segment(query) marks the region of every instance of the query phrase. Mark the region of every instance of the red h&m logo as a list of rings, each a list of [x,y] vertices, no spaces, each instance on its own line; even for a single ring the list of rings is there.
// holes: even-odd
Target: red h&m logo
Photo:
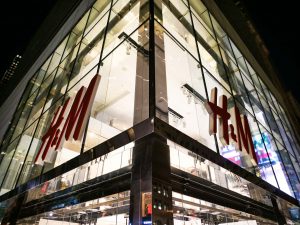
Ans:
[[[248,121],[246,115],[241,115],[236,105],[232,110],[231,108],[230,114],[227,110],[227,96],[223,95],[219,97],[219,102],[220,106],[217,105],[217,89],[216,87],[211,90],[211,97],[210,101],[205,102],[205,107],[209,114],[209,134],[211,135],[217,133],[217,117],[219,122],[218,124],[219,130],[218,135],[221,142],[224,146],[229,145],[231,140],[235,143],[237,148],[246,153],[253,159],[256,165],[258,161],[255,152],[250,129]],[[229,119],[231,118],[231,124],[229,124]]]
[[[52,162],[55,155],[55,151],[61,149],[63,144],[65,140],[70,140],[71,136],[75,140],[81,140],[83,133],[97,90],[101,77],[97,73],[91,81],[88,88],[82,86],[75,96],[72,106],[71,105],[72,99],[68,98],[63,105],[58,108],[51,123],[49,128],[42,138],[42,144],[35,159],[35,164],[43,165],[44,161],[47,162]]]

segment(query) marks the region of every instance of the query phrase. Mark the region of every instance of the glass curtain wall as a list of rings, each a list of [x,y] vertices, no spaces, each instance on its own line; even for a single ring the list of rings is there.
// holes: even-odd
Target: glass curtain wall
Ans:
[[[60,165],[142,121],[148,117],[148,89],[148,21],[148,1],[112,0],[98,0],[83,16],[35,74],[27,86],[13,119],[12,124],[8,130],[2,144],[1,150],[3,157],[0,167],[1,174],[0,181],[2,194],[25,182],[46,172]],[[97,74],[101,75],[101,79],[96,92],[82,140],[76,141],[72,139],[64,142],[60,151],[55,152],[54,159],[50,162],[45,162],[41,165],[35,164],[35,159],[42,144],[42,139],[49,128],[58,107],[62,105],[70,98],[74,98],[82,86],[87,87],[92,79]],[[123,153],[106,155],[108,157],[123,157]],[[126,152],[127,162],[123,165],[131,163],[130,156]],[[93,161],[89,163],[86,168],[92,168]]]
[[[172,126],[213,150],[220,153],[224,157],[258,176],[288,194],[299,199],[300,184],[299,179],[299,164],[298,151],[292,130],[281,106],[239,50],[235,44],[208,10],[200,1],[190,0],[164,0],[156,2],[155,34],[156,74],[156,113],[157,117],[167,122]],[[234,145],[223,146],[216,135],[209,135],[209,115],[203,103],[210,98],[210,92],[215,86],[218,90],[218,96],[225,95],[228,100],[228,112],[236,105],[239,109],[240,113],[247,116],[250,128],[256,156],[258,160],[258,166],[252,163],[249,155],[243,153]]]
[[[75,157],[147,118],[149,114],[149,67],[148,63],[149,49],[148,45],[149,41],[149,5],[147,1],[129,0],[98,0],[83,16],[34,75],[28,84],[1,145],[0,184],[2,194],[54,168]],[[201,1],[191,0],[156,0],[155,5],[155,69],[156,105],[156,116],[167,122],[173,127],[181,131],[240,166],[255,174],[290,195],[299,199],[300,187],[299,147],[293,130],[282,107],[231,39]],[[87,87],[93,76],[99,72],[101,78],[84,133],[84,138],[78,141],[70,140],[63,143],[61,151],[57,152],[52,162],[37,166],[34,161],[42,142],[42,138],[48,130],[54,115],[58,108],[70,97],[74,97],[82,86]],[[241,113],[248,117],[252,139],[259,165],[253,165],[248,155],[243,153],[233,145],[223,146],[216,135],[210,136],[208,131],[209,117],[203,103],[210,98],[210,92],[213,87],[218,87],[218,94],[228,97],[228,111],[236,105]]]
[[[211,203],[206,201],[180,194],[181,193],[172,192],[173,200],[173,211],[174,215],[173,219],[174,225],[181,225],[204,224],[233,225],[237,224],[240,225],[255,225],[259,224],[264,225],[273,225],[277,224],[277,222],[257,216],[252,215],[248,213],[236,210],[226,207]]]
[[[130,192],[128,191],[123,192],[96,199],[89,201],[54,210],[37,215],[18,220],[16,224],[21,225],[35,224],[46,225],[51,225],[62,224],[69,225],[92,224],[104,224],[111,225],[109,224],[128,225],[129,223],[129,204]]]

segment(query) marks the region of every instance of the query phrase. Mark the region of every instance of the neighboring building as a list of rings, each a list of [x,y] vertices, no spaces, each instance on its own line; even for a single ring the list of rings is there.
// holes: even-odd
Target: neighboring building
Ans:
[[[300,194],[299,143],[290,122],[281,90],[274,86],[267,73],[253,55],[239,34],[239,30],[234,28],[215,2],[210,0],[165,0],[159,1],[117,0],[77,1],[66,10],[67,18],[61,16],[59,27],[44,48],[36,51],[41,54],[30,63],[27,59],[23,78],[0,108],[1,132],[6,131],[2,138],[0,161],[0,213],[2,224],[156,224],[300,224]],[[60,15],[54,10],[51,17]]]
[[[0,84],[1,85],[6,84],[11,78],[14,74],[17,68],[18,64],[19,64],[22,57],[20,55],[16,55],[13,60],[10,66],[4,73],[4,74],[1,79]]]

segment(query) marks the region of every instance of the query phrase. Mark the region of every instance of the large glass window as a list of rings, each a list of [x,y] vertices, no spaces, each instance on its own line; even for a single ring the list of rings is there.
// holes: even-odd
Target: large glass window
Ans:
[[[209,202],[178,193],[174,192],[172,193],[173,201],[173,217],[174,225],[181,225],[204,224],[211,224],[228,225],[232,224],[247,225],[266,224],[270,225],[277,224],[277,222],[267,219],[260,217],[259,213],[255,212],[251,214],[233,209]]]
[[[155,70],[156,116],[187,135],[240,166],[255,174],[276,187],[291,195],[298,191],[300,174],[299,159],[299,148],[294,132],[282,107],[230,37],[201,1],[191,0],[183,0],[155,1],[155,68],[149,68],[149,5],[147,1],[113,0],[98,0],[83,16],[34,75],[28,84],[9,128],[1,145],[1,190],[6,191],[60,165],[120,133],[147,118],[149,113],[149,70]],[[97,72],[101,77],[82,137],[76,141],[71,138],[63,143],[61,151],[53,153],[53,159],[41,165],[35,164],[35,159],[42,145],[44,135],[48,131],[58,107],[76,96],[81,87],[87,87]],[[230,111],[236,106],[242,114],[247,116],[258,164],[253,163],[249,155],[244,153],[233,144],[224,147],[217,134],[209,135],[210,117],[204,103],[211,98],[210,93],[215,86],[218,90],[218,96],[225,95],[228,101],[227,110]]]
[[[280,120],[273,99],[268,91],[269,96],[265,96],[266,87],[238,48],[203,4],[191,0],[189,9],[187,2],[182,0],[174,0],[161,3],[156,9],[157,17],[155,26],[156,62],[156,116],[167,122],[172,126],[208,147],[212,150],[217,151],[229,160],[255,174],[293,197],[299,181],[298,176],[290,171],[293,166],[298,165],[296,161],[287,161],[292,157],[285,157],[283,162],[282,156],[287,148],[293,157],[293,150],[287,129],[283,129],[279,124]],[[203,103],[210,99],[210,91],[216,87],[218,91],[218,97],[225,94],[228,102],[227,109],[229,113],[235,106],[239,108],[240,113],[247,116],[254,148],[257,160],[257,166],[249,155],[237,148],[234,143],[224,147],[217,135],[209,135],[209,114]],[[287,125],[286,117],[282,117],[284,121]]]
[[[171,166],[179,169],[212,182],[220,186],[248,197],[260,202],[272,206],[270,199],[268,197],[269,194],[264,190],[229,171],[206,159],[174,143],[175,142],[167,141],[170,148],[170,154]]]
[[[57,209],[33,216],[18,220],[16,224],[21,225],[35,224],[46,225],[66,224],[70,225],[89,224],[101,224],[112,225],[116,224],[121,225],[125,225],[129,224],[129,202],[130,192],[128,191],[123,192],[84,202],[77,204],[73,204],[67,207]]]
[[[25,182],[60,165],[112,137],[140,122],[148,117],[148,84],[148,51],[148,40],[147,3],[138,1],[133,3],[129,0],[105,1],[98,0],[93,6],[80,20],[63,40],[54,52],[33,77],[28,88],[30,95],[26,100],[21,102],[19,117],[10,132],[12,137],[6,140],[16,140],[12,149],[3,154],[3,162],[1,166],[3,173],[3,181],[2,190],[8,191],[16,186]],[[54,151],[52,159],[38,165],[34,163],[43,142],[43,137],[54,123],[54,116],[58,109],[71,97],[71,105],[74,98],[82,86],[87,88],[92,79],[98,72],[101,78],[91,107],[82,139],[76,141],[71,138],[62,142],[61,151]],[[104,173],[110,172],[105,166]],[[115,165],[116,169],[121,167],[116,164],[108,164]],[[18,163],[11,163],[16,159]]]

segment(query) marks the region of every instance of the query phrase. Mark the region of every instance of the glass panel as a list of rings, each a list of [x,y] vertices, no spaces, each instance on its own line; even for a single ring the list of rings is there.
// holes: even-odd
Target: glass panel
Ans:
[[[13,189],[17,183],[18,179],[19,179],[19,175],[24,167],[24,160],[27,154],[28,149],[31,144],[34,140],[32,138],[34,132],[37,124],[37,122],[32,125],[32,126],[25,130],[19,141],[18,145],[13,156],[10,166],[7,170],[7,173],[3,184],[2,185],[2,189],[9,190]]]
[[[70,140],[63,143],[61,152],[54,152],[53,161],[49,162],[45,162],[43,171],[46,172],[76,156],[83,150],[87,150],[99,144],[148,117],[148,59],[148,44],[147,23],[146,23],[128,37],[120,38],[119,47],[109,54],[102,63],[100,68],[101,80],[92,108],[89,120],[85,145],[82,150],[82,141],[78,141]],[[39,175],[42,170],[42,166],[34,164],[36,156],[42,144],[41,140],[44,136],[50,125],[54,115],[61,103],[66,97],[63,96],[67,88],[67,83],[78,46],[72,50],[71,44],[68,40],[67,45],[68,53],[65,58],[55,70],[54,63],[59,59],[57,55],[56,60],[52,60],[47,71],[47,77],[40,88],[28,101],[29,103],[35,101],[29,105],[34,106],[33,110],[27,107],[27,111],[31,111],[29,124],[35,122],[33,128],[38,124],[38,129],[30,134],[33,138],[31,143],[23,140],[26,134],[23,135],[21,145],[23,146],[20,163],[24,162],[23,169],[20,174],[19,185]],[[97,57],[83,66],[79,65],[80,71],[77,80],[73,79],[73,85],[69,86],[67,97],[73,97],[82,86],[87,87],[91,79],[96,73],[96,68],[95,66],[99,59],[99,53]],[[139,22],[139,4],[137,4],[127,12],[137,20],[129,22],[138,28]],[[129,4],[123,1],[115,5],[116,9],[122,10],[122,4]],[[63,51],[63,43],[54,54],[61,55]],[[125,155],[121,157],[120,165],[117,167],[128,165],[124,160]],[[122,25],[127,26],[124,22],[128,20],[126,14],[123,22],[121,22],[118,29],[122,30]],[[107,166],[114,165],[109,163],[102,168],[107,172],[112,171]],[[93,43],[93,39],[87,39],[88,35],[92,35],[92,28],[85,38],[89,42]],[[97,40],[96,29],[93,34]],[[102,17],[105,26],[107,20]],[[53,70],[51,74],[48,73],[49,70]],[[17,133],[20,134],[23,128]],[[44,112],[41,116],[42,108]],[[113,45],[117,43],[110,43]],[[137,94],[135,90],[139,91]]]
[[[229,59],[228,63],[229,73],[231,84],[232,89],[234,96],[235,99],[253,115],[253,113],[251,105],[249,98],[249,94],[247,90],[249,88],[251,88],[251,84],[242,76],[239,69],[236,65],[235,63],[234,63]]]
[[[145,17],[149,12],[143,11],[146,15],[140,14],[141,7],[146,7],[141,5],[141,1],[137,1],[133,4],[128,0],[118,0],[114,5],[112,10],[110,19],[108,27],[108,32],[106,38],[103,54],[103,58],[104,58],[125,39],[127,39],[127,48],[129,52],[133,48],[143,50],[139,48],[142,47],[138,41],[138,36],[135,31],[139,26],[143,20],[143,19],[139,17]],[[133,35],[130,39],[128,36],[131,36],[134,31],[137,36]],[[147,27],[145,27],[145,33],[149,33]],[[143,33],[140,38],[145,38]],[[144,42],[141,44],[145,44],[145,40]]]
[[[58,47],[53,54],[49,67],[47,71],[46,78],[47,79],[48,74],[54,73],[53,72],[55,68],[56,70],[56,68],[59,64],[63,54],[66,44],[68,40],[68,36],[67,36]]]
[[[79,43],[81,41],[84,29],[87,22],[88,16],[89,18],[90,11],[88,11],[76,25],[70,33],[69,36],[68,41],[64,50],[64,51],[62,59],[63,61],[67,55],[68,56],[71,53],[76,52],[77,54],[78,48],[77,51],[74,51],[75,45],[76,47]]]
[[[71,88],[86,74],[99,62],[100,52],[102,48],[104,31],[108,18],[108,13],[106,13],[104,17],[94,26],[92,30],[91,30],[85,35],[80,44],[77,48],[80,47],[79,52],[76,48],[76,53],[69,57],[69,61],[72,66],[70,81],[68,88]]]
[[[270,199],[268,197],[269,193],[250,182],[249,182],[244,179],[204,158],[174,143],[175,142],[167,141],[170,148],[170,154],[171,166],[175,167],[179,169],[214,183],[235,192],[251,198],[262,203],[272,206]]]
[[[157,103],[156,107],[157,111],[157,115],[161,118],[166,118],[167,122],[174,127],[190,136],[194,139],[202,143],[206,146],[216,151],[215,141],[213,137],[209,136],[208,128],[209,116],[203,104],[206,98],[203,80],[199,66],[199,63],[187,52],[183,50],[177,42],[164,32],[163,39],[158,39],[157,42],[164,47],[164,54],[158,47],[156,50],[160,57],[157,57],[156,65],[161,65],[160,68],[165,68],[166,71],[158,70],[156,75],[157,79],[157,91],[160,90],[166,89],[168,93],[162,92],[157,95]],[[206,129],[200,129],[200,127],[206,127]],[[161,86],[165,83],[167,87]]]
[[[55,111],[57,108],[61,103],[61,101],[58,101],[57,103],[45,112],[43,113],[39,119],[35,124],[38,123],[37,127],[35,131],[32,135],[33,137],[32,141],[28,147],[27,145],[28,152],[26,158],[24,162],[23,170],[21,172],[20,178],[18,184],[18,185],[24,183],[29,180],[39,175],[42,169],[42,166],[38,165],[35,164],[35,159],[39,149],[40,149],[42,142],[42,138],[45,134],[50,124]]]
[[[264,110],[266,110],[265,109],[260,100],[260,99],[257,94],[256,91],[252,91],[254,92],[249,93],[250,102],[251,102],[254,113],[257,120],[266,128],[270,131],[270,128],[268,123],[267,116]]]
[[[3,181],[4,183],[5,176],[8,171],[8,167],[10,166],[12,162],[12,158],[14,157],[16,148],[19,142],[19,139],[21,138],[17,138],[16,140],[9,145],[6,152],[4,157],[1,162],[0,169],[0,183],[2,187]],[[0,192],[0,196],[1,195],[9,191],[11,189],[1,188]]]
[[[282,150],[282,146],[277,142],[274,139],[271,134],[267,131],[260,125],[260,129],[263,135],[263,139],[270,159],[275,175],[279,185],[279,188],[286,193],[294,197],[293,193],[288,176],[287,177],[286,171],[283,164],[281,156],[279,152],[280,151]]]
[[[68,81],[70,74],[71,69],[73,69],[70,66],[70,59],[73,55],[77,53],[73,52],[67,57],[66,57],[64,61],[60,63],[57,70],[56,71],[55,77],[51,86],[51,88],[48,94],[45,106],[43,111],[45,111],[53,104],[63,95],[64,95],[67,87]]]
[[[33,216],[21,219],[15,223],[19,225],[32,224],[48,224],[46,225],[65,224],[73,225],[82,224],[101,224],[110,225],[112,224],[125,225],[129,224],[129,212],[130,192],[128,191],[123,192],[84,202],[79,203],[78,201],[74,201],[70,203],[65,207],[58,206],[55,210],[46,212]]]
[[[282,148],[284,147],[280,146],[280,150],[279,152],[281,156],[282,162],[284,164],[286,171],[288,177],[292,187],[292,189],[297,200],[298,199],[299,201],[300,197],[300,186],[299,179],[295,170],[296,167],[293,166],[296,165],[299,172],[299,167],[297,164],[293,164],[291,158],[292,158],[286,150]],[[279,179],[278,177],[277,179]],[[277,174],[276,175],[277,177]]]
[[[27,201],[31,201],[53,193],[74,186],[101,176],[130,165],[132,164],[132,150],[134,146],[134,143],[130,143],[126,145],[108,153],[89,162],[79,167],[69,171],[54,178],[39,185],[39,186],[29,190]],[[62,164],[64,159],[67,157],[70,152],[68,149],[63,149],[58,152],[56,157],[54,166],[57,165]],[[89,183],[94,184],[95,180],[94,180]],[[38,195],[33,194],[38,192]],[[42,191],[38,191],[42,189]]]
[[[85,35],[91,31],[91,29],[96,29],[95,26],[99,26],[99,21],[102,20],[105,14],[108,14],[108,11],[110,7],[110,2],[112,1],[106,0],[97,0],[94,4],[92,8],[89,16],[89,20],[84,34]],[[81,31],[83,25],[84,24],[80,25]],[[106,23],[107,21],[106,19],[106,21],[104,20]]]
[[[206,30],[201,22],[197,20],[195,16],[193,14],[193,19],[197,37],[197,43],[199,48],[202,65],[228,90],[230,90],[229,86],[229,82],[219,50],[217,43],[211,34]]]
[[[164,35],[168,35],[172,39],[179,44],[180,47],[184,47],[191,54],[196,58],[198,58],[197,54],[197,50],[194,36],[190,19],[190,14],[188,13],[188,9],[186,5],[180,0],[172,0],[168,6],[164,4],[162,5],[163,21],[163,27],[169,32],[164,32]]]
[[[29,116],[34,105],[35,100],[37,96],[37,92],[35,92],[27,101],[23,111],[20,118],[19,119],[18,123],[14,132],[12,139],[13,140],[19,135],[20,135],[25,127],[26,121],[27,123],[28,116]]]
[[[261,217],[259,213],[253,213],[251,214],[236,210],[230,208],[215,204],[202,200],[198,199],[185,195],[180,194],[172,191],[173,201],[173,220],[175,225],[181,225],[204,224],[216,224],[223,225],[238,224],[242,225],[253,224],[263,224],[274,225],[278,223]]]
[[[140,53],[137,49],[133,48],[128,51],[127,46],[128,42],[124,41],[115,51],[104,60],[100,69],[101,79],[100,83],[91,112],[87,133],[85,146],[85,150],[89,149],[97,145],[123,131],[129,128],[138,122],[145,118],[145,113],[144,104],[136,102],[136,106],[134,106],[135,100],[141,99],[137,95],[141,95],[143,98],[147,97],[142,95],[147,89],[144,84],[149,84],[143,80],[141,84],[140,78],[146,77],[147,75],[145,71],[148,66],[146,63],[147,58]],[[80,83],[84,82],[94,76],[95,70],[87,75]],[[129,37],[133,40],[137,40],[139,31],[144,29],[143,27],[138,31]],[[139,115],[140,111],[144,111],[143,115]],[[140,91],[135,94],[135,89]],[[144,44],[138,41],[142,47]],[[146,48],[144,51],[148,51]]]
[[[34,83],[34,86],[33,87],[30,95],[39,88],[40,88],[41,85],[47,71],[52,57],[50,56],[47,60],[42,66],[37,73],[35,78],[33,80],[32,78],[32,82]]]
[[[18,123],[20,118],[22,115],[23,107],[24,109],[25,105],[24,103],[22,107],[18,107],[17,111],[15,113],[11,123],[10,122],[10,126],[6,132],[1,144],[1,155],[5,154],[7,147],[13,140],[11,139],[15,129]],[[0,159],[1,161],[1,156]]]
[[[41,86],[36,91],[35,96],[37,92],[38,93],[42,95],[40,95],[34,99],[33,106],[32,108],[26,124],[26,128],[32,124],[41,114],[43,109],[46,98],[41,96],[47,93],[43,93],[41,94],[40,90],[43,91],[42,86],[43,88],[43,84],[41,84]],[[45,75],[46,73],[47,72],[41,69],[40,69],[39,73]]]

